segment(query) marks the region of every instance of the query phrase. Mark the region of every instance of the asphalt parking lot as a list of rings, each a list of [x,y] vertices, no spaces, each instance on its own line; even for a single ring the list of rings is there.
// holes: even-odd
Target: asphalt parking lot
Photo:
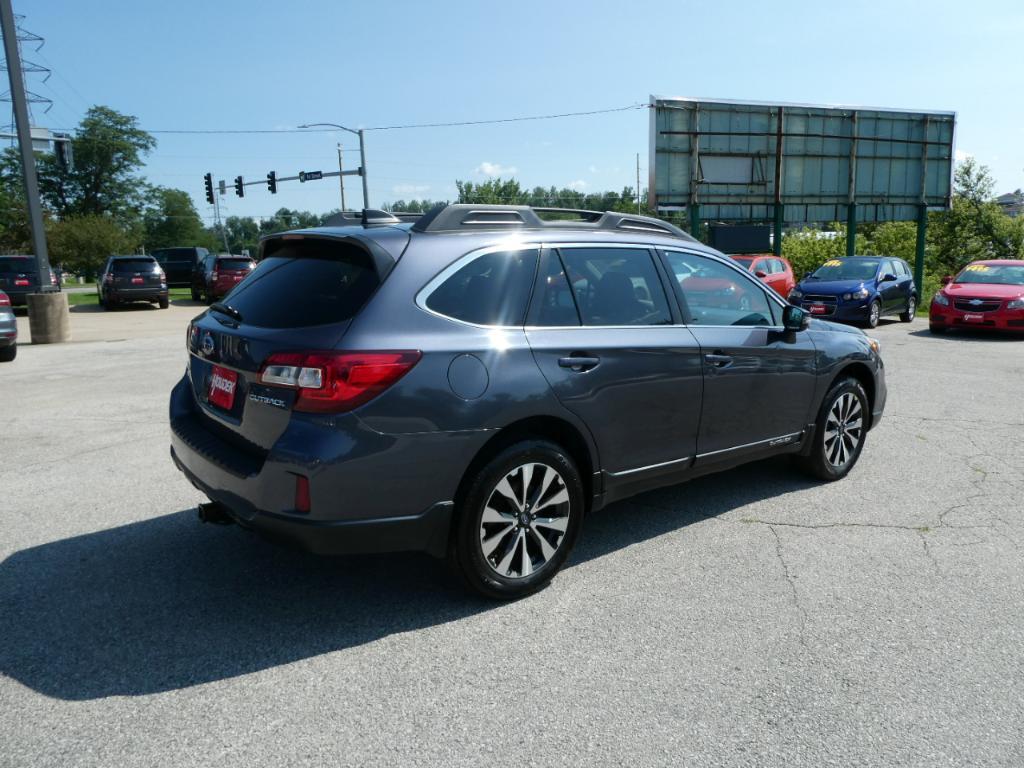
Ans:
[[[168,456],[167,393],[185,368],[184,325],[197,308],[186,302],[170,309],[75,314],[73,332],[81,344],[21,348],[17,361],[0,367],[0,712],[0,765],[11,765],[525,765],[1021,765],[1024,761],[1024,405],[1024,340],[929,336],[924,320],[878,328],[891,391],[887,412],[850,477],[833,485],[808,481],[782,461],[765,462],[644,495],[593,514],[567,569],[543,592],[515,604],[491,604],[461,593],[439,562],[413,555],[323,560],[273,547],[233,527],[201,526],[193,509],[201,497],[173,467]]]

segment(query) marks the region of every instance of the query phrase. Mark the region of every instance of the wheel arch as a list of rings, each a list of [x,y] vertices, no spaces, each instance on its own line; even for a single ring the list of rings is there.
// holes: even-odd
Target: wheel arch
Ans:
[[[826,389],[826,393],[832,389],[840,379],[851,377],[856,379],[862,386],[868,399],[869,415],[873,412],[876,396],[876,389],[874,375],[869,366],[862,362],[855,361],[846,365],[838,371]],[[869,427],[874,426],[872,422]]]

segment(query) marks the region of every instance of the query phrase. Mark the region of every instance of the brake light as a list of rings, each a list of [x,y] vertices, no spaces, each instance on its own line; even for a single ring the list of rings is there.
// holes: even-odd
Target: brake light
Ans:
[[[298,412],[333,413],[349,411],[370,401],[402,378],[421,359],[421,352],[405,350],[373,352],[298,352],[273,354],[265,361],[259,373],[259,381],[263,384],[286,387],[297,390],[298,395],[294,407]]]
[[[4,293],[0,292],[0,306],[11,306],[10,298]]]

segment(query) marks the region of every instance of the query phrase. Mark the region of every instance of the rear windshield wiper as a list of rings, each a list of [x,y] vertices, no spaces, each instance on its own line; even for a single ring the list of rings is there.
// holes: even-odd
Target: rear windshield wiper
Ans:
[[[239,322],[243,322],[242,314],[235,308],[221,302],[216,302],[210,305],[210,309],[229,316]]]

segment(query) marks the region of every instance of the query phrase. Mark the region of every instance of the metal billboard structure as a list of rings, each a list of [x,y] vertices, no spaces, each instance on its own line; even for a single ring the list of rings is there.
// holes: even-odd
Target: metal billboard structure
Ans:
[[[857,222],[918,221],[917,285],[921,286],[927,210],[948,210],[951,202],[956,112],[906,111],[878,108],[651,97],[649,183],[651,206],[659,211],[687,211],[694,232],[702,221],[774,222],[774,250],[780,253],[783,225],[847,221],[847,254],[853,254]]]

